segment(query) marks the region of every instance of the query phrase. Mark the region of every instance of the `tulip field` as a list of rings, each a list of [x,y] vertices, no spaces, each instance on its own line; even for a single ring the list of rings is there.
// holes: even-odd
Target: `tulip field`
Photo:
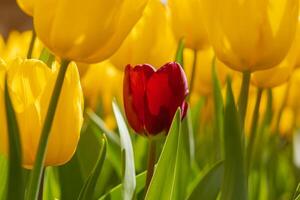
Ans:
[[[300,200],[300,0],[90,0],[2,0],[0,4],[0,200]]]

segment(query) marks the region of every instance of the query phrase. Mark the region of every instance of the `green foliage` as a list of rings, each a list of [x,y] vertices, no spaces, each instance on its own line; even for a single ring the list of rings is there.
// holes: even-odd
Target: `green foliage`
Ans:
[[[186,195],[186,190],[187,182],[189,178],[188,169],[185,168],[190,164],[187,161],[186,152],[190,153],[186,145],[189,138],[181,132],[181,123],[180,110],[177,110],[167,137],[166,141],[159,159],[147,193],[145,199],[149,200],[162,199],[185,199]]]
[[[78,198],[76,199],[81,200],[88,200],[95,199],[94,196],[96,186],[100,173],[102,169],[106,154],[106,140],[105,136],[102,136],[100,139],[100,143],[101,149],[96,163],[91,173],[85,182],[85,183],[82,188]]]
[[[135,174],[134,156],[133,151],[131,140],[127,126],[120,110],[116,102],[114,101],[112,105],[113,109],[116,119],[119,130],[120,136],[120,140],[122,156],[123,170],[123,199],[128,200],[132,199],[135,194],[136,183]]]
[[[225,107],[224,118],[224,150],[225,155],[224,166],[224,183],[223,181],[221,200],[230,200],[234,199],[245,200],[247,199],[247,181],[245,169],[244,153],[242,142],[242,129],[240,125],[239,116],[236,107],[231,86],[231,82],[232,81],[228,80],[227,85],[227,95]]]
[[[7,84],[7,80],[5,80],[5,103],[7,123],[8,132],[9,150],[8,180],[7,191],[7,199],[22,200],[24,197],[25,192],[24,194],[25,189],[23,184],[22,163],[22,153],[19,133],[19,129],[16,117],[12,103],[9,93]]]
[[[209,200],[213,200],[217,199],[219,193],[221,188],[223,175],[224,171],[224,166],[223,162],[219,162],[214,166],[202,177],[200,173],[200,177],[197,177],[196,184],[193,188],[193,192],[189,195],[188,200],[195,200],[202,199]]]

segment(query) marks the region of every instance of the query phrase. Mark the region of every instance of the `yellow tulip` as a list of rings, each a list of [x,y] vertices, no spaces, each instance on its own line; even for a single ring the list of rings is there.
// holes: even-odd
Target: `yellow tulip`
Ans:
[[[197,61],[194,80],[194,92],[198,93],[202,96],[208,96],[212,94],[213,90],[212,71],[212,67],[214,56],[215,56],[212,48],[207,48],[209,49],[202,50],[197,52]],[[193,65],[194,53],[191,49],[185,49],[184,52],[184,65],[187,76],[190,80],[191,76],[192,70]],[[216,69],[217,75],[222,85],[224,84],[227,76],[229,75],[230,71],[225,65],[218,60],[216,60]]]
[[[244,72],[249,71],[251,72],[270,68],[275,66],[284,58],[288,51],[294,38],[297,24],[298,14],[298,0],[236,0],[203,0],[203,7],[202,12],[204,12],[206,25],[210,41],[215,49],[217,57],[228,66],[236,70]]]
[[[252,74],[252,84],[256,85],[257,87],[264,88],[272,88],[287,82],[291,75],[294,69],[297,65],[297,60],[299,56],[300,46],[300,19],[298,22],[298,26],[295,38],[289,51],[285,58],[275,67],[270,69],[259,71],[256,72]]]
[[[34,7],[34,16],[33,14],[34,25],[37,35],[46,46],[57,55],[65,59],[88,63],[94,63],[99,62],[109,57],[118,49],[125,38],[141,16],[148,0],[88,0],[84,1],[80,0],[36,0]]]
[[[1,58],[5,60],[8,63],[18,57],[22,58],[26,58],[28,50],[32,35],[32,31],[19,32],[17,31],[13,31],[9,33],[9,35],[7,41],[2,43],[2,46],[1,43],[1,38],[0,41],[0,52]],[[36,38],[34,45],[33,53],[32,57],[34,58],[38,58],[39,57],[42,50],[43,46],[40,41]]]
[[[178,40],[184,37],[186,47],[197,50],[200,50],[208,46],[208,38],[206,30],[204,26],[204,22],[203,15],[201,11],[202,5],[202,0],[168,0],[168,4],[170,9],[173,28],[174,33]]]
[[[45,64],[37,60],[32,59],[28,60],[17,59],[9,66],[7,72],[9,93],[12,101],[20,131],[21,142],[23,157],[23,166],[31,169],[34,163],[41,131],[43,124],[58,71],[54,65],[52,70]],[[70,160],[76,149],[80,134],[80,131],[83,119],[83,97],[76,65],[70,63],[65,79],[55,115],[48,143],[48,148],[46,154],[45,165],[50,166],[63,164]],[[7,133],[1,130],[0,138],[1,144],[1,151],[7,154]],[[1,117],[1,125],[5,123],[5,118]],[[2,110],[0,117],[5,111],[2,103]],[[1,92],[3,95],[3,88]]]
[[[122,101],[122,95],[123,73],[119,70],[114,67],[109,61],[105,61],[100,63],[90,65],[87,71],[81,81],[84,94],[86,100],[86,104],[93,109],[96,110],[100,102],[101,110],[104,112],[100,114],[102,114],[105,121],[110,128],[114,128],[115,124],[113,119],[113,115],[111,103],[114,97],[119,101]]]
[[[132,30],[120,48],[110,59],[113,64],[118,68],[123,70],[127,64],[136,65],[142,63],[147,63],[157,67],[159,67],[173,59],[176,51],[176,44],[172,34],[171,29],[168,22],[167,15],[167,11],[165,6],[158,0],[150,0],[147,5],[145,9],[144,14]]]
[[[33,11],[34,1],[36,0],[17,0],[17,3],[22,10],[27,14],[31,16],[33,15]]]

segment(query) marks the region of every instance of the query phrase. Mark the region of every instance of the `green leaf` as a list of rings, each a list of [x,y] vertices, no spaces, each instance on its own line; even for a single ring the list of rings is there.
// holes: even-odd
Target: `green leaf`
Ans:
[[[223,149],[224,151],[223,143],[224,145],[222,134],[223,136],[223,130],[224,110],[223,95],[222,97],[221,85],[218,78],[216,71],[216,57],[213,58],[212,66],[212,70],[213,90],[214,105],[215,123],[215,129],[216,127],[215,134],[216,138],[215,139],[219,153],[220,153],[220,156],[222,159],[224,154]]]
[[[100,198],[99,200],[118,200],[122,199],[122,192],[123,184],[120,184],[118,185],[112,189],[107,193]],[[136,194],[140,194],[140,192],[142,192],[144,188],[146,179],[146,171],[145,171],[136,176]]]
[[[200,125],[199,120],[200,122],[200,115],[203,108],[205,104],[205,100],[207,100],[203,97],[202,96],[194,106],[189,108],[190,111],[191,109],[191,114],[193,130],[194,133],[198,133]]]
[[[7,178],[8,163],[7,158],[1,155],[0,156],[0,175],[1,173],[0,180],[0,199],[5,199],[6,194]]]
[[[134,197],[136,185],[135,173],[134,156],[131,140],[127,126],[119,108],[116,102],[114,100],[112,104],[115,116],[117,123],[120,135],[121,150],[122,154],[123,168],[123,199],[128,200],[132,199]]]
[[[175,115],[170,129],[164,146],[161,155],[159,159],[147,193],[145,199],[149,200],[166,199],[170,199],[175,200],[180,199],[185,199],[186,192],[187,186],[185,182],[189,177],[184,168],[186,164],[186,159],[185,155],[186,151],[184,151],[185,145],[188,138],[181,130],[181,118],[180,109],[178,109]]]
[[[45,170],[44,184],[43,199],[43,200],[47,200],[62,199],[61,196],[60,184],[59,183],[58,171],[56,167],[47,167]]]
[[[49,68],[52,68],[52,63],[54,62],[55,58],[53,54],[46,48],[43,48],[43,49],[40,55],[39,60],[44,61],[42,62],[46,63]]]
[[[196,162],[195,159],[195,140],[193,127],[192,122],[192,116],[190,108],[189,110],[188,108],[186,116],[183,121],[182,124],[182,129],[183,132],[188,134],[188,139],[186,143],[187,146],[182,150],[188,150],[188,160],[191,165],[193,163],[191,162]]]
[[[183,56],[184,46],[184,42],[183,38],[181,39],[180,40],[178,44],[176,55],[175,60],[177,62],[183,67],[184,67],[184,60]]]
[[[117,134],[112,131],[108,129],[104,121],[96,114],[90,109],[87,109],[86,112],[87,115],[93,124],[98,128],[107,136],[108,140],[120,146],[120,139],[117,135]]]
[[[201,174],[197,179],[197,183],[194,187],[193,190],[188,199],[191,200],[205,199],[206,200],[216,200],[221,188],[223,175],[224,171],[224,166],[223,162],[219,162],[208,171],[202,178]]]
[[[242,142],[242,129],[240,125],[240,119],[235,104],[230,79],[227,84],[227,95],[224,116],[224,150],[225,155],[224,166],[224,179],[223,183],[221,199],[224,200],[228,200],[237,199],[242,200],[247,199],[247,179],[245,171],[244,155],[243,157],[244,152]]]
[[[80,167],[84,177],[87,178],[94,166],[98,156],[100,147],[98,140],[104,134],[102,129],[98,126],[91,120],[87,120],[86,125],[83,131],[77,150],[78,159],[80,163]],[[122,177],[122,161],[120,149],[120,144],[117,144],[108,138],[107,139],[107,149],[106,158],[103,165],[100,176],[101,178],[98,179],[95,192],[95,196],[100,196],[110,190],[114,185],[119,184]],[[114,135],[118,133],[113,132]],[[98,115],[96,118],[100,118]],[[95,134],[89,134],[93,132]],[[115,135],[119,139],[118,135]]]
[[[106,153],[106,138],[103,134],[102,138],[100,138],[101,148],[96,164],[92,172],[85,183],[82,189],[78,198],[78,200],[89,200],[94,199],[94,195],[95,189],[99,175],[100,175],[103,164],[105,159]]]
[[[299,183],[294,194],[293,199],[294,200],[300,200],[300,183]]]
[[[12,103],[9,94],[7,82],[7,79],[5,79],[5,103],[7,123],[8,132],[9,138],[8,136],[9,144],[9,157],[8,178],[7,199],[9,199],[20,200],[24,198],[24,193],[25,189],[23,184],[22,165],[22,156],[20,138],[19,133],[19,129],[16,117]]]
[[[75,154],[69,162],[64,165],[57,167],[58,176],[60,185],[61,193],[61,199],[75,199],[77,198],[84,183],[84,180],[80,169],[80,165],[78,155],[76,152]]]

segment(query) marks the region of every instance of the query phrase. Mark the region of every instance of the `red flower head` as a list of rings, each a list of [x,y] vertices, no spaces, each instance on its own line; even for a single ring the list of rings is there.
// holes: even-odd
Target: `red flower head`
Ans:
[[[187,105],[185,98],[189,93],[187,84],[187,80],[184,72],[179,64],[174,62],[166,64],[157,70],[148,64],[138,65],[133,68],[131,65],[127,65],[125,71],[123,96],[126,116],[132,128],[138,133],[144,134],[148,136],[151,135],[156,135],[161,132],[169,130],[172,120],[178,107],[181,107],[182,113],[182,119],[185,115],[187,110]]]

